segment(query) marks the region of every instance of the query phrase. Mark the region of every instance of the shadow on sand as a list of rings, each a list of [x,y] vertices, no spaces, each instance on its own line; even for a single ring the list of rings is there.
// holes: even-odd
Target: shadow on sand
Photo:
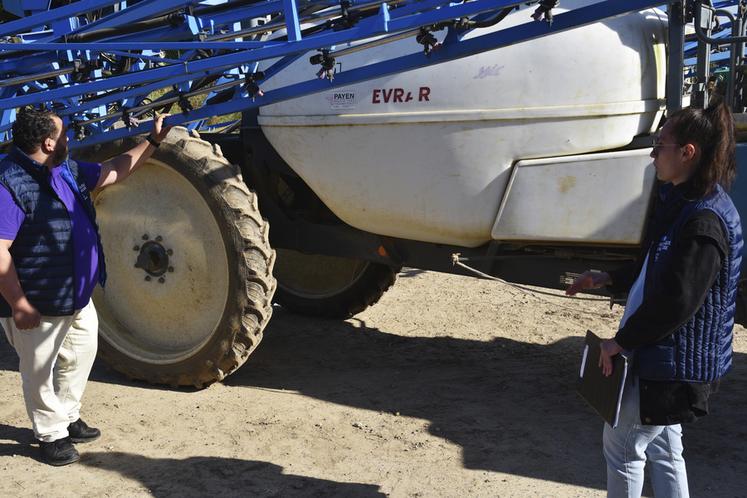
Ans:
[[[283,473],[283,467],[267,462],[214,457],[192,457],[184,459],[160,458],[151,458],[129,453],[110,452],[106,453],[85,453],[80,462],[88,467],[116,472],[128,478],[139,481],[155,497],[249,496],[254,497],[284,497],[288,496],[309,497],[338,496],[361,497],[384,497],[375,485],[337,482]]]
[[[295,390],[312,397],[339,404],[430,420],[430,433],[462,446],[465,468],[495,471],[598,489],[605,488],[605,469],[601,451],[602,422],[574,392],[583,337],[568,337],[549,345],[536,345],[500,338],[487,342],[451,338],[403,337],[365,326],[363,322],[320,321],[296,316],[277,309],[262,345],[245,366],[224,382],[229,385]],[[719,483],[722,496],[746,496],[741,477],[747,474],[747,461],[742,456],[747,437],[744,418],[747,401],[747,355],[737,353],[734,359],[734,368],[713,399],[713,414],[685,428],[686,453],[693,496],[713,495],[713,476],[734,476]]]
[[[430,421],[429,432],[462,447],[465,468],[495,471],[598,489],[605,487],[605,470],[601,452],[601,422],[574,392],[582,337],[568,337],[549,345],[537,345],[500,338],[487,342],[450,338],[406,337],[369,327],[362,321],[327,321],[295,316],[277,308],[262,344],[245,365],[224,382],[228,385],[292,390],[328,402],[375,411],[393,412]],[[747,437],[744,419],[747,396],[747,367],[744,354],[735,354],[733,370],[713,399],[713,414],[685,428],[686,455],[693,496],[746,496],[742,481],[747,472],[747,460],[742,457]],[[98,362],[92,375],[93,380],[121,384],[132,383]],[[10,370],[18,368],[14,351],[3,341],[0,347],[0,368]],[[173,465],[182,470],[194,467],[210,469],[208,457],[166,462],[162,465]],[[28,440],[31,432],[0,425],[0,438]],[[143,459],[141,480],[150,487],[150,464]],[[109,463],[109,457],[104,453],[91,460],[104,468]],[[231,461],[236,467],[273,464]],[[717,493],[713,477],[719,476]]]

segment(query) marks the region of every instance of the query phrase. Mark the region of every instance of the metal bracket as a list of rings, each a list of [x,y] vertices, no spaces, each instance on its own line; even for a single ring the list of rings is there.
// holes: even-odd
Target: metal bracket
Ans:
[[[329,79],[330,81],[334,80],[334,69],[336,62],[334,57],[330,55],[330,51],[326,49],[323,49],[320,54],[316,54],[310,57],[310,63],[314,65],[321,64],[321,69],[316,74],[317,77],[321,79]]]
[[[140,124],[140,121],[131,115],[131,109],[125,106],[121,107],[122,116],[122,120],[126,128],[129,129],[136,127]]]
[[[256,82],[265,78],[264,72],[258,70],[257,72],[244,75],[244,80],[243,87],[247,92],[249,97],[253,99],[257,96],[263,96],[264,94]]]
[[[423,45],[424,49],[424,54],[428,57],[432,51],[438,49],[441,45],[438,41],[432,34],[429,29],[425,28],[421,28],[418,35],[416,37],[417,42]]]
[[[714,9],[709,5],[701,3],[699,7],[700,9],[700,24],[701,29],[708,30],[711,28],[713,22],[714,16]]]

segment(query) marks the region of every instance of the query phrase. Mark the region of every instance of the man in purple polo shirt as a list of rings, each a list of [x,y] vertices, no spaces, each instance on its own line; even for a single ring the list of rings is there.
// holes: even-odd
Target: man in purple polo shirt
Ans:
[[[62,177],[63,167],[57,166],[50,171],[50,182],[52,189],[64,205],[71,219],[73,246],[75,248],[73,264],[74,285],[75,293],[74,297],[75,309],[82,309],[89,301],[98,278],[99,258],[96,229],[86,213],[80,206],[76,206],[76,198],[71,188]],[[25,213],[15,202],[13,197],[7,189],[0,185],[0,239],[7,240],[14,240],[25,219]],[[77,162],[78,167],[83,180],[89,190],[94,191],[100,178],[101,164]]]
[[[123,154],[100,164],[77,162],[67,159],[68,152],[66,130],[62,120],[52,112],[28,109],[21,112],[13,125],[13,149],[0,163],[0,324],[19,355],[19,364],[25,403],[36,437],[40,442],[42,460],[52,465],[64,465],[78,461],[80,457],[73,444],[91,441],[100,437],[100,431],[87,425],[80,417],[80,403],[97,350],[98,319],[91,298],[95,284],[104,282],[105,275],[103,253],[89,192],[123,180],[150,157],[170,130],[163,125],[164,114],[155,119],[153,131],[145,141]]]

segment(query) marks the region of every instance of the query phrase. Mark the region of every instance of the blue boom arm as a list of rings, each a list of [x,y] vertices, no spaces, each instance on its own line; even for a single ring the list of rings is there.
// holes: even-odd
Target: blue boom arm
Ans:
[[[153,112],[171,111],[168,125],[184,124],[194,128],[215,128],[208,120],[276,102],[463,57],[664,4],[661,0],[608,0],[551,16],[552,22],[533,20],[531,14],[551,13],[558,2],[503,0],[392,0],[388,1],[344,0],[146,0],[123,2],[108,0],[82,0],[71,2],[28,0],[2,0],[6,20],[0,26],[0,142],[7,144],[11,139],[11,122],[20,106],[46,106],[55,110],[68,124],[72,148],[96,144],[146,132]],[[417,38],[423,50],[337,72],[337,63],[347,54],[407,37]],[[264,92],[260,89],[275,75],[303,56],[310,58],[309,79]],[[510,10],[527,7],[527,23],[466,38],[465,34],[478,27],[498,23]],[[433,33],[444,30],[448,32],[440,43]],[[262,61],[270,61],[264,72],[256,70]],[[719,2],[720,9],[739,2]],[[217,126],[230,128],[231,121]]]

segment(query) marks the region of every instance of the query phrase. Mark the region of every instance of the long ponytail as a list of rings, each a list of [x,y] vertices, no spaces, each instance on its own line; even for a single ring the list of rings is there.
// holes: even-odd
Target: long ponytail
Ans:
[[[671,116],[668,121],[672,122],[671,127],[675,141],[680,145],[691,143],[697,144],[700,150],[700,157],[699,162],[690,180],[692,196],[702,197],[712,193],[717,184],[728,190],[731,186],[736,176],[736,156],[735,127],[732,114],[728,106],[722,100],[712,103],[706,110],[687,108],[679,111]]]

